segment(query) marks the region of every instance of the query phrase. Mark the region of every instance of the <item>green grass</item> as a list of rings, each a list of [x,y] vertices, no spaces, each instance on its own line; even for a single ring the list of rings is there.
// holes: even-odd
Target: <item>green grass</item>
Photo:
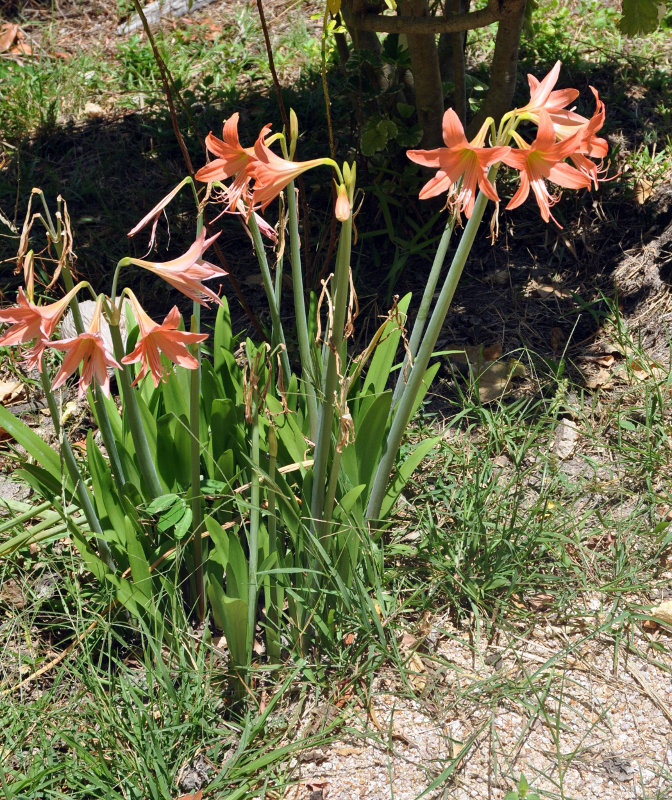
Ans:
[[[67,59],[53,55],[57,49],[48,25],[33,33],[42,40],[38,57],[15,61],[0,58],[0,79],[3,85],[3,99],[0,105],[0,128],[4,143],[12,148],[24,138],[36,133],[53,132],[58,125],[81,119],[87,102],[99,105],[107,112],[143,108],[164,103],[159,70],[155,62],[150,44],[140,30],[120,39],[113,51],[94,48],[83,54]],[[258,15],[251,9],[242,5],[228,28],[206,24],[180,24],[173,31],[167,30],[156,33],[157,44],[177,86],[184,90],[189,101],[209,105],[231,101],[241,91],[264,85],[268,74],[268,62]],[[299,14],[292,14],[290,24],[283,25],[279,34],[272,36],[276,66],[281,79],[295,81],[302,70],[313,69],[319,61],[320,43],[308,30],[306,20]]]

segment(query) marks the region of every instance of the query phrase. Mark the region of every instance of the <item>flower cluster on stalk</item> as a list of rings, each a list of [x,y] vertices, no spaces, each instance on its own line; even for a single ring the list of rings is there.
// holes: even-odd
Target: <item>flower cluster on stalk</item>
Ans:
[[[551,219],[559,225],[549,210],[558,199],[549,192],[547,180],[563,188],[579,189],[597,185],[602,170],[591,158],[604,158],[609,150],[606,140],[595,135],[605,121],[605,108],[597,91],[591,87],[596,103],[595,113],[589,120],[566,107],[576,99],[578,91],[574,89],[554,90],[562,64],[558,61],[542,81],[529,74],[530,100],[525,106],[515,109],[504,116],[493,146],[484,146],[491,121],[486,122],[471,142],[467,140],[461,123],[452,108],[446,111],[443,121],[443,138],[446,146],[432,150],[411,150],[406,153],[414,163],[438,169],[436,175],[422,187],[419,197],[423,199],[447,193],[448,203],[459,213],[471,216],[477,189],[496,202],[500,200],[488,175],[491,165],[502,163],[518,171],[520,184],[516,192],[505,208],[512,209],[521,205],[533,191],[543,219],[547,222]],[[518,132],[517,125],[525,120],[537,125],[537,137],[529,144]]]

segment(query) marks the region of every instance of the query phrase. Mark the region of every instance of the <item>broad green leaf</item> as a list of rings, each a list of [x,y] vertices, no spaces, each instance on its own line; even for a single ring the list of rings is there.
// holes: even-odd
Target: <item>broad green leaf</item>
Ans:
[[[377,396],[356,430],[355,447],[358,469],[358,482],[369,485],[379,461],[393,393],[389,390]]]
[[[441,365],[437,362],[429,367],[426,371],[412,407],[411,414],[411,418],[413,417],[419,408],[437,373]]]
[[[209,553],[209,560],[215,562],[226,570],[229,564],[229,538],[227,533],[217,521],[211,517],[205,517],[205,524],[210,535],[210,539],[213,546]]]
[[[400,326],[393,321],[387,321],[384,332],[372,358],[364,383],[365,392],[380,393],[386,388],[393,365],[395,361],[401,335]],[[410,292],[402,298],[397,305],[397,309],[401,322],[405,322],[411,298]]]
[[[290,462],[299,463],[307,458],[308,443],[305,436],[297,423],[296,416],[292,414],[283,414],[282,405],[278,399],[269,395],[267,399],[267,407],[274,420],[279,446],[285,450],[289,458]]]
[[[125,543],[123,538],[125,514],[123,505],[117,493],[116,487],[112,479],[109,466],[93,439],[91,431],[87,435],[87,459],[91,476],[93,497],[101,525],[105,533],[105,537],[109,544],[115,543],[125,550]]]
[[[167,380],[162,384],[162,397],[166,413],[173,413],[177,418],[181,415],[189,416],[189,379],[188,370],[180,369],[172,371]]]
[[[229,544],[229,564],[226,570],[226,592],[228,596],[243,599],[247,602],[249,581],[248,570],[248,562],[237,535],[230,531],[228,532]]]
[[[416,446],[412,452],[398,468],[389,486],[381,506],[380,518],[383,520],[387,519],[399,495],[415,470],[422,460],[440,440],[442,436],[438,436],[423,440]]]
[[[158,472],[167,489],[171,491],[179,488],[176,472],[182,467],[178,460],[174,437],[176,418],[174,414],[170,413],[163,416],[157,420],[157,457],[156,461]]]
[[[0,426],[25,449],[28,455],[33,458],[50,474],[60,482],[62,474],[61,460],[58,452],[53,449],[21,421],[7,410],[4,406],[0,405]],[[68,476],[64,475],[66,486],[71,488],[72,484]]]
[[[622,0],[622,14],[619,24],[619,30],[627,36],[636,36],[651,33],[657,29],[665,13],[666,4],[658,0]]]
[[[238,598],[233,598],[223,594],[220,607],[223,615],[222,626],[234,665],[241,667],[246,666],[251,655],[247,653],[247,619],[248,607],[246,602]]]
[[[222,303],[218,308],[216,317],[213,341],[213,363],[215,371],[218,373],[224,368],[222,352],[230,352],[232,348],[232,338],[233,340],[230,314],[227,299],[222,297]]]
[[[137,528],[128,518],[124,518],[124,524],[129,566],[132,574],[134,585],[143,596],[153,604],[152,598],[153,594],[153,583],[148,559],[139,537]]]

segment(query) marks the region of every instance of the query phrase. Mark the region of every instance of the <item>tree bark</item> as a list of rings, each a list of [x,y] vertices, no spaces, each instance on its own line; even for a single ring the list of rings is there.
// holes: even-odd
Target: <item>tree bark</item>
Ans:
[[[418,121],[423,130],[423,135],[420,145],[424,148],[433,148],[442,144],[442,119],[444,111],[444,102],[436,39],[435,33],[408,33],[407,40],[412,72]],[[411,16],[423,17],[428,15],[427,0],[400,0],[399,8],[402,13]]]
[[[511,110],[516,81],[520,40],[527,0],[501,0],[501,16],[496,37],[493,58],[490,68],[490,86],[482,106],[469,125],[468,136],[474,135],[488,116],[492,116],[497,124],[505,112]]]
[[[442,33],[439,38],[438,50],[441,75],[443,82],[450,82],[454,86],[452,104],[464,127],[466,125],[467,110],[466,91],[465,49],[466,37],[466,31],[458,31],[450,33]],[[469,12],[470,0],[445,0],[445,11],[449,16],[464,15]]]

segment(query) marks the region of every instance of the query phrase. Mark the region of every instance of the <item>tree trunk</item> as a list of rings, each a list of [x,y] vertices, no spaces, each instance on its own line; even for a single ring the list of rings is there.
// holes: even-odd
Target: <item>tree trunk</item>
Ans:
[[[498,27],[493,58],[490,68],[490,86],[482,106],[469,125],[468,136],[473,136],[488,116],[493,117],[497,125],[503,114],[511,109],[515,88],[520,40],[527,0],[500,0],[502,14]]]
[[[465,51],[466,37],[466,31],[440,34],[438,47],[441,76],[443,82],[449,82],[454,86],[452,102],[452,106],[462,122],[463,126],[466,126],[467,107],[466,93]],[[445,13],[452,15],[462,15],[469,13],[470,0],[445,0]]]
[[[442,144],[442,119],[444,111],[444,102],[436,39],[436,34],[429,34],[407,34],[407,40],[412,72],[418,121],[424,131],[420,147],[433,148]],[[398,8],[402,14],[418,17],[428,16],[427,0],[400,0]]]

